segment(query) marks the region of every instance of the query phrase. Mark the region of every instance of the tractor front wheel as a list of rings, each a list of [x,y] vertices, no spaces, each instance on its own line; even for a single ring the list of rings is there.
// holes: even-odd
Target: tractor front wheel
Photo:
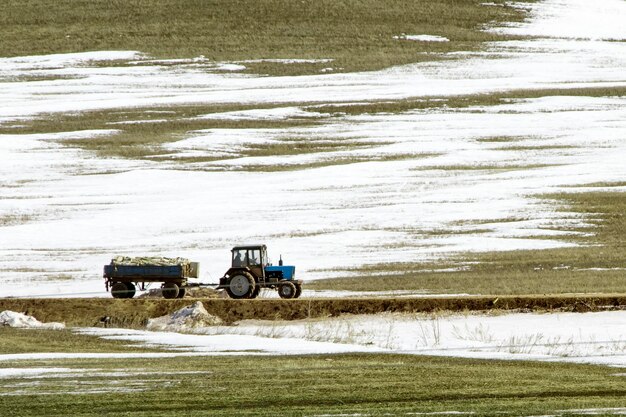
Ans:
[[[295,298],[296,292],[296,287],[292,282],[286,281],[288,282],[281,283],[278,288],[278,292],[280,297],[284,299],[288,299]]]
[[[230,278],[226,291],[231,298],[236,299],[250,298],[255,291],[256,286],[253,276],[246,272],[240,272]]]

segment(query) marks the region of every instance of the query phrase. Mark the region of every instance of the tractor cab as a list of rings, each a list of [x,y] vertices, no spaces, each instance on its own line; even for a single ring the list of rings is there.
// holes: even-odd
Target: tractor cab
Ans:
[[[235,247],[231,250],[232,254],[232,268],[249,268],[255,277],[264,277],[264,269],[268,262],[266,245],[254,245],[252,246],[239,246]]]
[[[253,266],[263,266],[267,264],[267,249],[265,245],[261,245],[259,246],[241,246],[235,247],[231,250],[232,254],[232,267]]]

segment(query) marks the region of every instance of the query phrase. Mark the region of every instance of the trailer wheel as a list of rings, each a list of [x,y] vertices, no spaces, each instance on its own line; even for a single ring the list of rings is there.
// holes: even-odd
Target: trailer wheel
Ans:
[[[179,286],[175,283],[171,282],[167,282],[163,284],[162,289],[162,294],[164,298],[169,299],[176,299],[179,293]]]
[[[126,298],[128,290],[128,288],[125,283],[121,282],[115,282],[111,287],[110,291],[113,298],[117,298],[119,299]]]
[[[249,273],[243,271],[231,277],[227,286],[226,290],[229,296],[234,299],[250,298],[254,292],[256,287],[254,279]]]
[[[288,281],[281,283],[278,288],[278,292],[280,297],[286,299],[288,299],[295,298],[296,290],[297,292],[296,287],[292,282]]]
[[[301,296],[302,292],[302,285],[300,284],[294,284],[296,289],[295,295],[294,298],[299,298]]]
[[[124,283],[127,288],[127,291],[124,297],[122,298],[126,298],[130,299],[134,297],[136,293],[136,289],[135,285],[131,282]]]
[[[187,290],[186,292],[186,287],[179,287],[179,291],[177,297],[181,299],[185,297]]]

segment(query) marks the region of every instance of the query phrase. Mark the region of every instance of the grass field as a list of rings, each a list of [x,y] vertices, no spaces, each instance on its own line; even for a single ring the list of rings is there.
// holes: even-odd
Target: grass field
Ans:
[[[286,74],[313,73],[330,66],[339,71],[371,70],[401,64],[433,59],[432,53],[479,49],[484,41],[501,40],[502,36],[479,31],[485,26],[507,21],[520,21],[525,15],[523,10],[509,6],[505,1],[497,0],[485,7],[480,0],[411,1],[407,0],[380,1],[334,0],[308,1],[274,0],[237,0],[215,1],[184,0],[74,1],[33,0],[27,1],[8,0],[3,3],[3,12],[0,16],[0,56],[13,56],[103,50],[136,50],[161,58],[189,58],[201,55],[216,61],[232,61],[295,58],[309,60],[327,59],[333,62],[308,62],[287,65],[265,61],[245,63],[250,71],[259,73]],[[416,42],[393,39],[402,33],[436,35],[448,38],[451,42]]]
[[[446,96],[408,99],[377,101],[358,103],[352,103],[348,105],[334,104],[311,106],[311,110],[332,114],[338,114],[361,115],[366,114],[389,113],[395,114],[415,110],[446,108],[451,109],[462,109],[470,107],[491,106],[510,103],[511,101],[546,97],[565,96],[603,97],[622,96],[626,95],[626,88],[618,86],[606,87],[566,88],[535,89],[531,90],[525,89],[470,95]]]
[[[623,375],[608,367],[543,363],[487,361],[414,356],[354,354],[329,356],[279,357],[179,357],[152,359],[66,359],[8,362],[0,362],[0,415],[7,416],[151,416],[253,416],[418,415],[422,413],[490,415],[575,415],[577,410],[598,411],[593,415],[613,415],[611,408],[622,407],[625,394]],[[35,368],[27,378],[14,375],[16,371],[28,372],[28,368]]]
[[[624,412],[624,372],[608,367],[541,362],[492,361],[386,354],[315,355],[305,356],[136,357],[151,353],[165,354],[159,347],[128,346],[128,342],[101,339],[68,331],[0,329],[0,416],[302,416],[453,415],[457,414],[534,416],[613,415]],[[128,49],[159,59],[204,57],[211,62],[239,63],[245,67],[243,78],[253,74],[285,76],[373,71],[399,65],[464,57],[448,53],[490,50],[495,63],[498,58],[487,42],[517,39],[483,29],[522,20],[528,16],[521,2],[471,0],[4,0],[0,9],[0,57]],[[374,153],[372,148],[402,144],[383,132],[380,137],[293,135],[299,128],[337,127],[336,120],[357,124],[359,116],[428,112],[484,112],[484,108],[526,99],[567,96],[624,97],[625,87],[606,87],[600,78],[589,77],[599,88],[522,89],[475,95],[416,97],[405,99],[366,100],[326,102],[296,97],[292,102],[258,104],[242,96],[242,103],[221,104],[210,98],[203,104],[152,105],[147,99],[138,107],[66,112],[54,108],[1,122],[0,133],[11,135],[109,129],[115,131],[103,136],[60,141],[63,146],[89,151],[89,157],[152,161],[155,170],[233,169],[255,172],[306,169],[363,162],[428,158],[438,153]],[[570,227],[559,222],[552,227],[573,233],[557,238],[580,246],[560,249],[459,254],[439,262],[381,263],[331,271],[345,278],[307,282],[307,289],[373,291],[402,289],[446,293],[502,294],[626,293],[624,270],[626,192],[574,191],[539,196],[565,212],[564,217],[585,218],[590,227]],[[58,300],[13,300],[16,310],[39,314],[46,307],[52,316],[39,318],[99,326],[99,317],[110,316],[112,326],[141,328],[146,320],[187,304],[190,300],[89,300],[90,308],[79,308],[84,299],[47,308]],[[63,75],[64,64],[47,72],[1,77],[0,85],[15,87],[16,96],[33,90],[33,104],[43,97],[75,93],[99,77],[81,79],[80,70],[132,72],[135,68],[152,66],[177,72],[177,63],[122,60],[78,63],[72,75]],[[527,144],[529,137],[512,132],[470,139],[474,142],[499,150],[495,162],[473,165],[470,159],[423,167],[452,173],[483,170],[498,174],[508,170],[524,171],[557,166],[524,158],[534,151],[553,152],[572,149],[568,143]],[[197,233],[200,250],[210,250],[205,242],[235,235],[236,227],[219,235],[202,226],[227,222],[210,210],[217,201],[202,195],[190,205],[171,205],[172,211],[203,210],[209,214],[182,220],[179,241],[163,239],[157,235],[134,241],[133,251],[143,247],[189,249],[187,239]],[[30,190],[16,196],[48,208],[58,204],[85,204],[89,193],[101,197],[103,206],[115,201],[101,185],[64,183],[63,190],[54,189],[54,173],[45,173]],[[228,143],[224,151],[179,157],[166,145],[209,130],[281,131],[269,141]],[[266,300],[213,300],[232,316],[259,318],[262,307],[268,318],[291,318]],[[493,222],[525,222],[525,217],[464,222],[432,230],[415,230],[416,235],[444,236],[489,233]],[[281,118],[234,119],[202,117],[212,113],[292,107],[311,113]],[[237,158],[306,156],[314,154],[323,156],[296,164],[212,166],[205,164]],[[23,258],[40,268],[49,268],[50,260],[40,261],[33,253],[47,246],[34,239],[23,252],[18,243],[5,252],[19,268]],[[39,220],[36,214],[0,215],[2,230]],[[40,353],[123,354],[107,358],[34,359]],[[63,241],[65,252],[51,250],[51,258],[72,257],[87,246]],[[310,300],[275,300],[313,317]],[[447,38],[447,43],[404,40],[403,35],[429,34]],[[159,212],[148,198],[145,215],[164,223],[168,217]],[[507,151],[520,152],[520,158],[500,165],[499,156]],[[96,235],[87,223],[94,212],[85,208],[83,233]],[[130,226],[111,217],[108,232]],[[258,211],[266,224],[282,214]],[[7,360],[6,354],[32,354],[32,358]],[[385,305],[385,301],[353,300],[354,304]],[[407,177],[422,174],[422,166],[407,169]],[[176,96],[180,81],[161,94]],[[198,97],[211,89],[206,81],[194,94]],[[267,229],[251,223],[249,236]],[[624,187],[623,183],[590,184],[599,187]],[[381,232],[387,219],[381,216],[374,221]],[[215,70],[206,65],[195,70],[213,75]],[[63,178],[74,176],[69,159]],[[254,217],[244,210],[232,219]],[[328,206],[343,209],[341,198]],[[330,309],[316,312],[316,317],[330,315]],[[547,85],[545,75],[532,85]],[[487,303],[507,302],[493,296]],[[386,305],[401,306],[402,298]],[[42,222],[42,234],[52,231]],[[355,219],[369,215],[355,211]],[[61,228],[63,235],[77,229]],[[118,81],[108,77],[110,87]]]
[[[341,72],[380,69],[395,65],[438,59],[440,53],[482,49],[487,41],[502,40],[504,36],[482,31],[486,26],[521,20],[526,16],[525,11],[498,0],[487,5],[478,0],[414,1],[403,0],[383,1],[325,1],[307,2],[276,0],[248,1],[137,0],[112,2],[102,0],[77,3],[69,0],[20,2],[12,0],[4,3],[0,20],[0,56],[13,56],[105,50],[136,50],[161,58],[190,58],[202,55],[214,61],[244,61],[248,72],[277,75],[317,73],[328,67]],[[99,156],[178,162],[182,165],[223,160],[236,157],[277,156],[294,153],[360,149],[368,144],[338,140],[305,150],[301,141],[293,147],[288,138],[280,143],[232,150],[230,154],[189,158],[174,158],[161,146],[189,136],[191,132],[202,129],[243,128],[259,129],[300,127],[329,121],[318,119],[290,119],[282,121],[238,121],[197,119],[202,114],[261,108],[257,105],[185,105],[173,107],[138,108],[122,111],[117,109],[67,114],[45,114],[35,119],[1,124],[0,133],[19,134],[94,129],[118,129],[117,133],[102,137],[64,143],[70,146],[97,152]],[[360,162],[364,159],[342,156],[287,168],[304,169]],[[447,37],[451,42],[421,42],[393,39],[403,33],[429,34]],[[412,100],[391,104],[395,111],[416,107]],[[320,62],[281,63],[266,60],[296,58],[303,60],[325,60]],[[366,103],[368,110],[390,111],[388,105]],[[414,155],[398,154],[380,160],[404,160]],[[272,170],[266,166],[247,166],[246,170]],[[35,77],[11,81],[41,81],[49,78]],[[336,112],[342,108],[320,107],[320,111]],[[119,124],[131,121],[150,121],[155,119],[159,122]],[[128,65],[123,62],[109,63],[105,65]],[[428,106],[443,105],[433,100]],[[276,169],[286,169],[286,164]]]
[[[334,289],[364,291],[404,289],[423,290],[436,293],[507,294],[605,293],[623,293],[626,289],[625,263],[623,258],[626,226],[626,192],[595,191],[580,193],[563,193],[543,197],[562,206],[562,210],[587,218],[588,228],[568,228],[562,225],[554,228],[580,233],[567,236],[559,236],[557,239],[577,243],[579,247],[567,248],[462,254],[452,259],[434,263],[414,263],[376,264],[346,271],[355,276],[340,279],[322,280],[309,283],[308,287],[316,289]],[[526,219],[511,219],[511,221],[523,221]],[[438,233],[446,235],[446,230]]]
[[[573,410],[620,407],[625,391],[623,377],[613,369],[605,367],[540,363],[487,361],[395,355],[354,354],[350,355],[288,357],[179,357],[151,359],[59,359],[0,362],[0,414],[8,416],[115,415],[153,416],[204,415],[277,415],[286,416],[356,414],[367,415],[410,415],[414,413],[474,413],[478,415],[498,415],[502,413],[521,415],[545,414],[566,415],[576,414]],[[138,351],[112,341],[60,331],[2,329],[1,354],[43,351],[40,346],[49,346],[49,352],[105,352]],[[27,375],[30,368],[32,374],[26,377],[14,374],[19,370]],[[597,415],[610,415],[612,411],[607,410]]]
[[[301,128],[332,123],[333,116],[342,115],[355,115],[390,113],[396,114],[409,111],[441,108],[460,109],[475,106],[490,106],[507,103],[513,100],[560,96],[580,96],[599,97],[624,96],[626,90],[622,87],[524,90],[473,95],[356,103],[348,105],[332,104],[288,103],[263,105],[255,104],[218,104],[151,107],[92,111],[64,114],[45,114],[30,120],[20,120],[0,125],[0,134],[33,134],[84,130],[115,129],[113,134],[93,138],[61,141],[64,145],[94,152],[101,156],[176,162],[182,168],[187,164],[224,161],[235,158],[266,156],[280,156],[324,152],[329,154],[328,160],[317,163],[289,166],[289,169],[307,169],[316,167],[357,162],[362,160],[330,156],[337,151],[356,150],[393,143],[341,138],[289,137],[289,128]],[[285,137],[274,143],[265,143],[231,148],[228,153],[197,157],[172,157],[171,151],[162,146],[188,137],[198,131],[211,129],[285,129]],[[208,114],[257,109],[269,109],[281,106],[298,106],[320,117],[294,117],[281,120],[247,120],[209,119],[200,117]],[[523,140],[527,138],[513,136],[480,139],[484,142],[502,143],[502,150],[541,150],[568,149],[563,145],[524,147]],[[394,157],[398,160],[429,156],[416,154],[399,154]],[[272,167],[245,166],[236,169],[272,171]],[[471,165],[472,169],[511,169],[508,167]],[[521,165],[526,169],[542,166],[532,165]],[[277,165],[274,170],[285,169],[285,165]],[[454,169],[459,167],[442,167],[446,169]]]
[[[55,352],[67,352],[74,351],[94,353],[153,352],[159,349],[149,349],[129,346],[127,342],[102,339],[84,335],[77,334],[68,329],[64,330],[52,330],[40,329],[36,330],[28,329],[19,329],[7,327],[2,327],[0,330],[0,354],[46,353]]]

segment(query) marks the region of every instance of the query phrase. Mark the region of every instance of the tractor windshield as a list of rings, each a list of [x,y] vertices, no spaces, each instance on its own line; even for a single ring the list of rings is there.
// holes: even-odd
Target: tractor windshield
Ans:
[[[260,251],[261,250],[256,249],[254,250],[248,250],[249,258],[248,265],[251,266],[257,266],[261,264]]]
[[[254,266],[258,266],[262,265],[263,259],[261,258],[262,254],[260,249],[236,249],[232,251],[233,256],[232,261],[232,267]]]

